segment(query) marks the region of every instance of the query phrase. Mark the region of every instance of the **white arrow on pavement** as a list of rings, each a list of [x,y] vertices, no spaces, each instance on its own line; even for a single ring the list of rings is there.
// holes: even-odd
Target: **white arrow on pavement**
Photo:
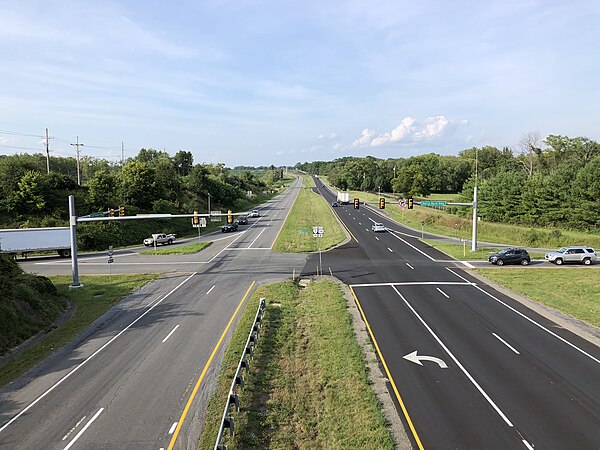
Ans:
[[[445,362],[441,359],[436,357],[428,356],[421,356],[417,355],[417,349],[415,351],[404,356],[403,358],[420,365],[423,365],[421,361],[430,361],[434,362],[438,364],[440,368],[446,368],[448,367]]]

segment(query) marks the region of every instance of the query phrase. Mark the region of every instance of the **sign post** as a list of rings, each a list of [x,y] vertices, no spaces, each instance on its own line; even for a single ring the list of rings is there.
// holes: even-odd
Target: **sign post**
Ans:
[[[314,226],[313,229],[313,237],[318,238],[322,238],[324,234],[324,228],[321,226]],[[322,259],[321,254],[320,245],[319,241],[317,241],[318,245],[319,259],[319,266],[317,271],[317,275],[321,274],[322,276]]]
[[[109,245],[108,250],[108,258],[107,262],[109,265],[109,275],[112,275],[112,268],[111,264],[114,262],[113,255],[113,246],[111,245]]]

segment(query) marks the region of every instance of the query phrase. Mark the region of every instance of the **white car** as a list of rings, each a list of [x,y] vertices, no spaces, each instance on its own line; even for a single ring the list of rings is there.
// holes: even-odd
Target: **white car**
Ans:
[[[385,226],[381,223],[374,223],[371,228],[373,232],[385,232],[386,230]]]
[[[248,215],[250,217],[259,217],[259,213],[258,210],[255,209],[251,211]]]

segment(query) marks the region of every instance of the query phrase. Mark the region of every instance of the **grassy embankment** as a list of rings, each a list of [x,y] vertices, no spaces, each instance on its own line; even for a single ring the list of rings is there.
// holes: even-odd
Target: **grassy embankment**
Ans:
[[[356,449],[369,448],[392,449],[393,443],[378,401],[371,388],[363,354],[356,341],[346,301],[339,285],[327,280],[312,282],[304,289],[289,281],[259,288],[245,309],[226,353],[216,390],[208,405],[205,426],[198,448],[213,448],[228,390],[260,298],[265,297],[268,305],[263,329],[244,391],[240,394],[241,410],[235,416],[236,436],[228,444],[230,449],[245,448],[335,448]],[[280,235],[276,247],[290,251],[316,251],[315,240],[312,236],[312,225],[325,226],[325,235],[334,230],[338,238],[330,241],[334,246],[346,237],[326,202],[311,192],[311,180],[305,177],[304,185]],[[311,231],[304,241],[305,233],[298,233],[297,229],[307,229]]]
[[[345,238],[344,232],[331,211],[330,207],[324,198],[313,192],[314,183],[310,177],[303,177],[303,183],[304,187],[300,189],[299,195],[273,248],[277,252],[300,253],[329,249],[341,243]],[[314,226],[322,226],[324,230],[324,235],[321,239],[313,237],[312,230]]]
[[[159,277],[155,274],[136,274],[132,275],[117,275],[81,276],[79,281],[86,286],[82,289],[69,290],[68,286],[71,281],[71,276],[52,276],[48,277],[57,288],[59,296],[63,299],[68,299],[74,303],[75,308],[69,320],[55,329],[50,330],[44,338],[31,347],[0,365],[0,386],[4,385],[28,370],[59,348],[69,342],[111,307],[117,303],[125,296],[138,289],[145,284]]]

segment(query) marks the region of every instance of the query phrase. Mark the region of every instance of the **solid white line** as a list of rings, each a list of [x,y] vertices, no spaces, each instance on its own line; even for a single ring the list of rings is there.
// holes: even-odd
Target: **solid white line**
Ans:
[[[229,248],[228,251],[237,251],[256,250],[271,250],[271,248],[270,247],[266,248],[260,247],[251,247],[253,248],[247,247],[237,247],[235,248]]]
[[[388,250],[393,253],[393,250],[391,248],[387,247]]]
[[[462,264],[471,269],[475,268],[475,266],[474,266],[468,262],[466,261],[460,261]]]
[[[465,286],[474,285],[474,283],[466,282],[405,282],[389,282],[387,283],[375,283],[353,284],[349,286],[354,287],[371,287],[394,286],[398,286],[421,285],[456,285]]]
[[[210,294],[210,293],[216,286],[217,285],[213,285],[208,291],[206,294],[206,295]]]
[[[409,243],[405,240],[395,234],[390,229],[390,234],[398,239],[415,250],[422,254],[428,258],[432,261],[436,261],[435,259],[424,252],[413,245]]]
[[[261,230],[257,237],[251,242],[248,248],[251,248],[252,246],[261,235],[266,229],[267,228],[263,228],[263,230]]]
[[[436,287],[437,290],[444,296],[449,299],[449,296],[443,291],[439,288]]]
[[[64,449],[64,450],[68,450],[79,438],[87,429],[97,418],[102,412],[103,412],[104,408],[100,408],[100,409],[87,423],[73,439]]]
[[[123,329],[117,334],[69,372],[26,407],[0,428],[0,433],[15,421],[61,384],[67,379],[108,346],[151,311],[158,305],[167,298],[195,275],[198,273],[194,272],[187,278],[164,296],[152,304],[137,318]]]
[[[376,240],[380,240],[379,239],[376,235],[375,238]]]
[[[514,308],[484,290],[480,287],[475,284],[471,284],[485,294],[533,324],[569,346],[583,354],[599,364],[600,364],[600,359],[597,358],[581,349],[567,340],[558,335]],[[458,277],[466,281],[468,280],[447,267],[445,268]]]
[[[79,425],[84,421],[87,416],[83,416],[75,425],[62,439],[62,441],[66,440],[73,431],[78,428]]]
[[[534,450],[534,447],[525,440],[522,440],[523,444],[526,446],[528,450]]]
[[[359,224],[360,225],[362,226],[362,223],[360,221]]]
[[[496,333],[492,333],[494,337],[495,337],[501,342],[505,345],[511,350],[515,353],[519,355],[520,353],[513,347],[509,344],[503,339],[498,335]]]
[[[414,267],[412,266],[408,263],[406,263],[407,266],[413,270],[414,270]]]
[[[421,317],[394,285],[393,288],[407,306],[434,338],[444,350],[454,361],[457,365],[476,388],[496,411],[509,427],[513,427],[513,425],[507,417],[493,401],[470,374],[462,365],[454,355]]]
[[[168,434],[171,435],[175,430],[177,426],[178,422],[174,422],[170,429],[169,430]]]
[[[165,343],[169,338],[176,330],[180,325],[178,325],[180,324],[176,325],[172,331],[162,340],[162,343]]]

